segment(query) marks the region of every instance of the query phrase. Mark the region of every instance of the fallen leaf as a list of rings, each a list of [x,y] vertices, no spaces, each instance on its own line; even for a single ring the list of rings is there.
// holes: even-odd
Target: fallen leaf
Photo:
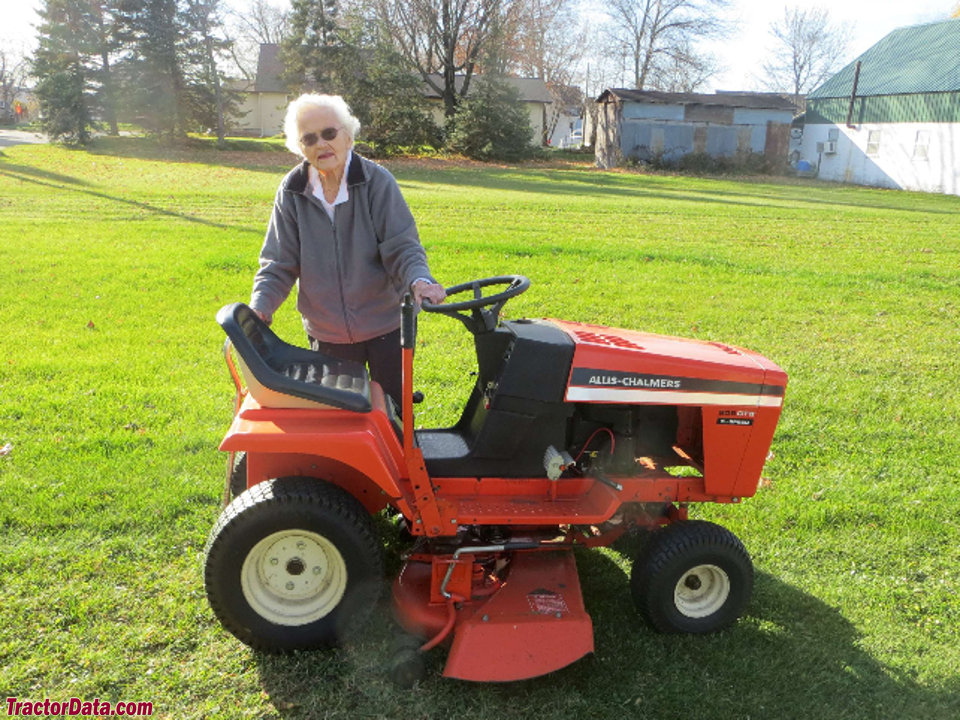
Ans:
[[[89,329],[94,329],[95,327],[95,325],[93,321],[89,321],[86,327]]]

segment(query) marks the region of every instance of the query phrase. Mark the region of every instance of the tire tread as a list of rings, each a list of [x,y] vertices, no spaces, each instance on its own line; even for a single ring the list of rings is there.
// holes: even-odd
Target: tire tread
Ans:
[[[637,608],[656,630],[665,633],[690,632],[698,633],[715,632],[735,622],[745,606],[752,592],[754,577],[753,565],[748,552],[738,537],[724,527],[703,520],[690,520],[672,524],[655,532],[635,560],[631,574],[631,590]],[[686,627],[680,627],[662,608],[665,592],[669,589],[672,604],[672,586],[664,589],[660,585],[676,563],[706,549],[724,555],[744,570],[742,584],[734,589],[734,613],[724,612],[725,617],[714,623],[688,622]]]
[[[298,508],[313,507],[334,515],[357,536],[360,555],[372,560],[372,571],[377,581],[354,589],[359,595],[357,604],[369,609],[375,604],[380,593],[383,567],[383,550],[371,518],[362,504],[345,490],[331,483],[313,478],[285,477],[259,483],[236,497],[223,511],[209,534],[204,550],[205,563],[204,577],[208,600],[214,613],[226,629],[254,649],[270,652],[313,648],[332,643],[312,643],[278,644],[258,637],[255,633],[233,621],[232,614],[221,601],[217,592],[213,591],[217,564],[222,561],[239,519],[255,509],[272,507],[294,511]],[[366,619],[366,613],[362,612],[344,628],[352,630]]]

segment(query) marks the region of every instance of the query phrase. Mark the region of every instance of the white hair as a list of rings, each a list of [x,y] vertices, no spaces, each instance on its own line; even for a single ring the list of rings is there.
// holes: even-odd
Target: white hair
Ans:
[[[307,93],[300,96],[289,104],[286,113],[284,123],[285,145],[292,153],[303,157],[300,145],[300,131],[298,121],[300,112],[308,107],[315,107],[327,109],[333,111],[342,127],[353,141],[361,128],[360,121],[352,114],[348,105],[341,96],[333,95]]]

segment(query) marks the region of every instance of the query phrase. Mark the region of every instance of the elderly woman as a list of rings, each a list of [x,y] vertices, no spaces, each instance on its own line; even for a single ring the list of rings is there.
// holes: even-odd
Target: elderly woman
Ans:
[[[299,281],[297,304],[312,348],[343,359],[367,363],[371,376],[399,406],[401,397],[400,300],[409,291],[419,305],[424,298],[438,304],[446,298],[444,290],[431,275],[413,217],[392,175],[384,168],[352,151],[360,125],[340,96],[305,94],[291,102],[287,110],[285,124],[286,146],[304,160],[281,181],[261,253],[250,305],[266,323]]]

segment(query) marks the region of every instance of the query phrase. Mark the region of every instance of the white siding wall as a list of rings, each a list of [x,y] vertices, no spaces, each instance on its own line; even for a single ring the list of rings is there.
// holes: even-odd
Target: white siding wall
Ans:
[[[859,126],[853,129],[843,126],[820,124],[805,125],[801,147],[801,159],[806,160],[815,169],[819,166],[819,175],[821,179],[872,186],[960,195],[960,124],[934,123],[890,123]],[[837,154],[822,154],[817,152],[817,144],[830,141],[830,130],[837,130]],[[880,144],[867,150],[872,131]]]
[[[283,122],[289,100],[287,95],[279,93],[251,93],[242,94],[241,111],[247,113],[239,119],[237,125],[241,129],[257,133],[261,137],[269,137],[283,133]]]

